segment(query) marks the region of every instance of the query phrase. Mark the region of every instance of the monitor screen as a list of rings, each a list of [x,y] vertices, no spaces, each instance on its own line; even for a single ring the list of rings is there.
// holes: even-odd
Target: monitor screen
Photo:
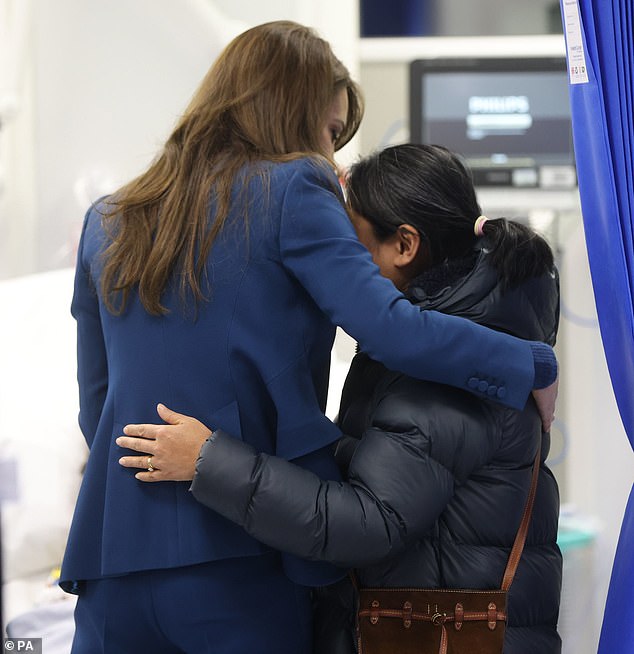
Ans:
[[[443,145],[464,156],[478,186],[498,186],[554,188],[569,188],[576,185],[566,62],[565,57],[491,58],[457,58],[417,60],[410,64],[410,140],[415,143],[430,143]]]

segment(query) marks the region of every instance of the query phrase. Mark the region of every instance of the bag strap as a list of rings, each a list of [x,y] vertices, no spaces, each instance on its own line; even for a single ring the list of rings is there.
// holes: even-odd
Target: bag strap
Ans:
[[[502,581],[501,590],[508,591],[513,581],[524,547],[530,522],[537,489],[538,476],[541,463],[541,437],[540,439],[533,467],[531,485],[524,509],[522,519],[510,554]]]

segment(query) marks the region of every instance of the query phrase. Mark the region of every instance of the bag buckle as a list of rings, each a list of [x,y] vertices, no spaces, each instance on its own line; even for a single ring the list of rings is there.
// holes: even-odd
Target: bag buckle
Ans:
[[[443,625],[447,617],[445,613],[440,613],[438,610],[432,615],[431,620],[432,624],[436,626]]]

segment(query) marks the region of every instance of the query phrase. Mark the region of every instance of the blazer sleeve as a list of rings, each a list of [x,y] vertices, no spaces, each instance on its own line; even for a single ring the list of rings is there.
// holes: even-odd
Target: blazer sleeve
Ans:
[[[359,242],[335,190],[336,178],[308,159],[293,175],[286,189],[280,225],[280,250],[282,261],[331,320],[359,342],[361,349],[390,368],[417,378],[451,385],[515,408],[523,408],[534,383],[535,365],[530,342],[491,330],[465,319],[414,307],[379,271],[366,248]]]
[[[77,323],[77,374],[79,389],[79,422],[81,430],[89,447],[92,445],[104,404],[108,385],[108,371],[105,346],[100,315],[98,298],[90,270],[90,263],[86,254],[86,247],[88,239],[91,210],[86,215],[78,249],[71,312]]]
[[[202,448],[191,490],[198,501],[243,527],[250,535],[272,547],[310,560],[325,561],[344,567],[364,566],[378,561],[397,552],[426,531],[438,517],[453,494],[454,479],[450,471],[430,458],[414,433],[391,434],[370,429],[362,439],[351,461],[349,482],[324,481],[311,472],[283,459],[256,452],[251,446],[220,431],[215,432]],[[399,471],[397,475],[386,475],[385,470]]]

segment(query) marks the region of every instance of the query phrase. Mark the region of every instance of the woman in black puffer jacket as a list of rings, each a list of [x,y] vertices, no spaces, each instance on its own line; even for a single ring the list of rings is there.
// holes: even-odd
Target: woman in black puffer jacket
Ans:
[[[540,439],[542,461],[535,504],[526,544],[509,597],[504,654],[557,654],[562,648],[557,631],[562,565],[561,555],[556,543],[559,505],[557,482],[544,462],[549,452],[549,435],[541,433],[541,420],[532,399],[521,413],[453,388],[418,380],[390,371],[361,352],[354,358],[342,395],[338,424],[346,436],[338,445],[338,456],[349,483],[326,482],[293,464],[262,454],[218,431],[203,446],[192,488],[195,498],[239,524],[265,544],[308,558],[356,568],[360,584],[373,587],[407,586],[499,589],[531,482],[531,470]],[[462,316],[523,338],[554,344],[559,319],[559,288],[552,253],[546,242],[525,226],[502,219],[486,220],[480,213],[471,179],[458,157],[441,147],[406,145],[389,148],[359,162],[351,170],[348,182],[349,203],[355,228],[382,271],[419,307]],[[494,378],[483,381],[474,369],[474,384],[485,383],[490,395],[505,393]],[[325,593],[332,606],[346,591],[342,585]],[[353,644],[349,632],[328,651]]]

